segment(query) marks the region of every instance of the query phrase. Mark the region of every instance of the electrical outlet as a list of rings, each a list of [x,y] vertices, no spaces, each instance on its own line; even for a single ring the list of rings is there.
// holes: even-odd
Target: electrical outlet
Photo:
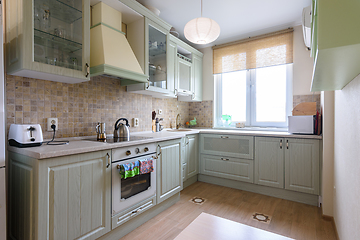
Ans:
[[[52,130],[51,125],[53,125],[53,123],[56,127],[56,131],[59,130],[58,118],[47,118],[47,131],[53,131],[53,128]]]
[[[133,118],[133,125],[134,127],[138,127],[139,125],[139,118]]]
[[[161,115],[162,113],[162,109],[158,109],[158,114]]]

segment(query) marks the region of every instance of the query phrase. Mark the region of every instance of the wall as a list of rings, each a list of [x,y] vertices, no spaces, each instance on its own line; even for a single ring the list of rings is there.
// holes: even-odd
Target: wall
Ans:
[[[294,63],[293,68],[293,95],[311,95],[313,94],[310,90],[313,68],[313,60],[310,56],[310,52],[306,48],[303,42],[302,29],[301,25],[294,27],[294,52],[293,59]],[[203,100],[214,100],[214,84],[212,70],[213,72],[213,67],[212,63],[213,59],[212,51],[211,47],[200,49],[200,51],[204,54],[203,61]]]
[[[95,126],[97,122],[106,122],[106,134],[112,134],[114,124],[117,119],[124,117],[128,119],[132,125],[132,118],[138,117],[140,121],[140,127],[131,127],[129,131],[151,131],[151,112],[154,110],[162,109],[164,114],[156,116],[164,118],[164,122],[165,127],[170,127],[170,118],[174,126],[177,113],[181,112],[183,123],[189,120],[189,103],[185,102],[179,102],[175,99],[157,99],[150,96],[126,92],[126,88],[120,85],[120,81],[111,78],[101,77],[94,77],[88,82],[76,84],[68,84],[7,75],[6,78],[6,90],[7,132],[11,123],[25,124],[28,123],[40,123],[44,134],[44,138],[48,139],[52,137],[52,132],[46,132],[46,124],[47,118],[52,117],[58,118],[59,122],[59,129],[55,137],[71,137],[96,135],[95,130]]]
[[[334,216],[340,239],[346,240],[349,239],[360,239],[360,209],[359,205],[360,193],[360,176],[359,172],[360,168],[360,97],[360,76],[358,76],[342,89],[344,90],[335,91],[335,116],[334,159]]]

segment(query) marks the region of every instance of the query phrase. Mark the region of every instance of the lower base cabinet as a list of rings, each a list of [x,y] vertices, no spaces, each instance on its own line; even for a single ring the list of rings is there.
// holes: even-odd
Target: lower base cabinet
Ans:
[[[231,157],[224,157],[211,155],[201,154],[200,165],[200,173],[206,175],[241,181],[250,183],[254,183],[253,172],[253,160],[235,158]]]
[[[9,225],[11,239],[80,239],[95,239],[103,235],[111,230],[111,167],[106,167],[111,155],[110,151],[95,152],[40,160],[9,152]]]
[[[261,185],[279,188],[283,188],[294,191],[312,194],[319,195],[320,191],[319,181],[320,175],[320,165],[319,140],[309,139],[281,138],[263,137],[255,137],[255,183]]]
[[[174,195],[175,194],[181,191],[183,182],[182,179],[182,173],[181,150],[181,139],[177,139],[158,143],[157,152],[157,204],[158,204]]]

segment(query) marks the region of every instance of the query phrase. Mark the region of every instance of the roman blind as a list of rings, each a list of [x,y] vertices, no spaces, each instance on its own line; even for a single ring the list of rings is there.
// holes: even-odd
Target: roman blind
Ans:
[[[293,28],[285,30],[237,41],[225,44],[213,46],[213,73],[216,74],[242,70],[249,69],[285,64],[293,62]]]

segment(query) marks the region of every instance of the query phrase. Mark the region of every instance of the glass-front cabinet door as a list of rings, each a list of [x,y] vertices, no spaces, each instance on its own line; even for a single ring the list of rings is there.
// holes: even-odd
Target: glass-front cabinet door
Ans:
[[[90,0],[13,0],[7,2],[6,21],[7,37],[6,42],[8,74],[31,77],[56,81],[73,83],[90,80],[89,70],[90,60]],[[21,11],[23,15],[18,15]]]
[[[149,85],[158,88],[167,89],[167,75],[166,42],[166,34],[162,32],[156,28],[151,25],[149,25],[149,54],[149,58],[148,62],[149,66]]]

